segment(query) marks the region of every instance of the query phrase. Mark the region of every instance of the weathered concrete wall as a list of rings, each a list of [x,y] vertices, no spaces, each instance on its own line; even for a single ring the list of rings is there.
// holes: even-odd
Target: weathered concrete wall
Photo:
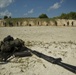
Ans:
[[[28,24],[27,20],[26,22],[25,20],[22,24],[22,26],[27,26]]]
[[[12,20],[12,26],[72,26],[76,26],[76,20],[72,20],[58,19],[53,20],[47,19],[25,19],[27,20],[19,21],[15,22],[15,24]],[[7,26],[11,26],[10,24],[8,25],[6,23],[6,21],[2,20],[0,20],[0,26]]]
[[[70,20],[60,19],[55,20],[57,21],[57,25],[60,26],[76,26],[76,20]]]
[[[4,21],[2,20],[0,20],[0,26],[4,26],[3,23],[4,25]]]

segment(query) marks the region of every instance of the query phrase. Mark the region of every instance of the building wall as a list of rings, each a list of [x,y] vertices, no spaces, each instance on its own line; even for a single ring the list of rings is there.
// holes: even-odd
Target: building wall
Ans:
[[[4,25],[4,21],[2,20],[0,20],[0,26],[4,26],[3,23]]]
[[[15,24],[12,20],[13,26],[74,26],[75,28],[76,24],[76,20],[72,20],[58,19],[53,20],[55,21],[48,19],[25,19],[27,20],[19,21],[15,22]],[[0,21],[0,26],[10,26],[12,25],[7,25],[6,22],[7,21],[1,20]]]

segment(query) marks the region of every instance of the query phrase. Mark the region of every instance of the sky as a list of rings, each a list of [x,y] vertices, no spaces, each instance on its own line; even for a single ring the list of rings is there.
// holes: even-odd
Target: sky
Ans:
[[[37,17],[43,13],[44,14],[45,14],[50,18],[61,15],[63,13],[76,12],[76,0],[0,0],[0,18],[3,18],[5,15],[10,16],[14,18],[21,17]]]

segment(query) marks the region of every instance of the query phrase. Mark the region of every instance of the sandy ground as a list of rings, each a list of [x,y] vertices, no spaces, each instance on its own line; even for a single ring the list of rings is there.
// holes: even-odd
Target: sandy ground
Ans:
[[[44,54],[50,56],[57,58],[60,57],[62,58],[62,62],[75,66],[76,66],[76,27],[60,27],[44,26],[34,26],[32,27],[0,27],[0,41],[5,37],[8,35],[10,35],[14,37],[15,38],[19,38],[25,41],[25,45],[29,48],[33,50],[35,50]],[[75,75],[75,74],[65,69],[64,68],[54,64],[52,64],[49,62],[48,62],[45,60],[34,55],[31,57],[16,58],[12,59],[9,63],[4,64],[0,64],[0,75]]]

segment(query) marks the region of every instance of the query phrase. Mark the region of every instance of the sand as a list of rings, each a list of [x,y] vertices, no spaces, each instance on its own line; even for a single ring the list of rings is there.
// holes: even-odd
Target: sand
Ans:
[[[76,66],[76,27],[62,27],[46,26],[33,26],[31,27],[27,26],[25,27],[0,27],[0,41],[4,39],[3,38],[7,36],[8,35],[10,35],[14,37],[15,38],[19,38],[25,41],[25,45],[29,48],[33,50],[35,50],[44,54],[48,56],[53,56],[51,57],[60,58],[58,57],[62,58],[62,62],[75,66]],[[75,74],[67,70],[62,67],[51,63],[45,60],[34,55],[31,57],[15,58],[14,58],[8,63],[4,64],[0,64],[0,75],[75,75]]]

